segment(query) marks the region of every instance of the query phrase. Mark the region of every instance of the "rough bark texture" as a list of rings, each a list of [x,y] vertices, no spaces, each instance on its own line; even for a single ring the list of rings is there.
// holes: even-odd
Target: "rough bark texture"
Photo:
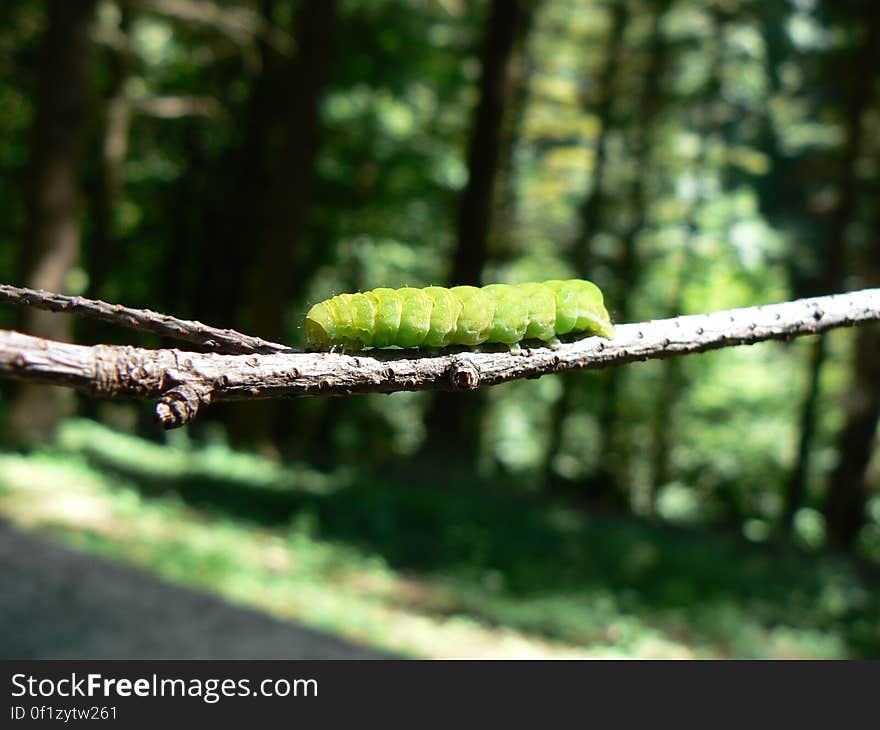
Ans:
[[[0,376],[79,388],[104,397],[158,398],[157,417],[162,426],[173,428],[194,419],[200,409],[213,401],[414,390],[464,391],[517,379],[529,378],[576,369],[596,369],[637,361],[824,332],[832,328],[880,320],[880,289],[869,289],[832,296],[619,326],[612,341],[591,337],[552,347],[526,347],[517,355],[502,347],[436,353],[399,350],[372,351],[356,355],[296,352],[262,355],[231,355],[99,345],[90,347],[50,341],[11,331],[0,331]]]
[[[53,312],[66,312],[123,326],[201,345],[217,352],[232,354],[283,352],[291,350],[289,346],[240,333],[234,330],[216,328],[197,321],[184,320],[149,310],[136,309],[77,296],[73,297],[45,291],[0,284],[0,300]]]
[[[80,166],[89,106],[89,86],[92,63],[91,27],[96,0],[69,0],[48,3],[48,28],[44,42],[40,80],[32,138],[28,186],[26,242],[22,264],[22,278],[27,285],[38,289],[63,290],[66,276],[80,255]],[[63,409],[62,393],[56,391],[38,390],[25,386],[16,395],[9,422],[17,439],[40,438],[51,432]],[[68,318],[49,315],[37,309],[28,309],[21,322],[22,329],[39,336],[56,340],[70,340],[72,335],[72,323]]]

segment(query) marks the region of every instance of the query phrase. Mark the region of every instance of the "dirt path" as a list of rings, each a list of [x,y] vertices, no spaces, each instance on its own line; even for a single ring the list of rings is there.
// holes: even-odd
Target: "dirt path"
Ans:
[[[174,586],[143,571],[77,552],[45,538],[23,532],[0,519],[0,659],[137,659],[368,659],[391,658],[386,654],[333,636],[277,620],[258,612],[230,605],[209,594]]]

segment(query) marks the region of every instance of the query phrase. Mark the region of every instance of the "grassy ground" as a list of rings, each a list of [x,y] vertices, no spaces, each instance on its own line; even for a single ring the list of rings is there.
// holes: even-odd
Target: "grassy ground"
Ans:
[[[473,484],[444,489],[347,473],[326,476],[302,467],[279,465],[217,446],[195,446],[181,440],[162,446],[79,420],[66,423],[53,447],[31,455],[0,454],[0,515],[33,530],[50,533],[83,550],[143,566],[175,582],[207,589],[229,600],[377,647],[420,657],[880,657],[880,585],[840,558],[757,546],[719,535],[690,533],[609,518],[589,517],[563,506],[514,495],[492,486]]]

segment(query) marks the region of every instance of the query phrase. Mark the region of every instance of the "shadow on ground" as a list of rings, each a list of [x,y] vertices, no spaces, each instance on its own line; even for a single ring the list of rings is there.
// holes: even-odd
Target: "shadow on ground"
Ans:
[[[172,585],[149,573],[70,550],[50,540],[20,531],[0,520],[0,659],[380,659],[392,656],[336,637],[274,619],[259,612],[234,606],[208,594]]]
[[[840,637],[849,657],[877,657],[880,596],[876,580],[860,574],[851,563],[827,554],[808,556],[781,545],[756,546],[727,535],[678,529],[582,512],[484,483],[437,485],[428,477],[417,483],[389,473],[380,478],[363,475],[352,484],[320,495],[296,490],[266,489],[236,478],[220,479],[196,473],[172,478],[127,468],[100,450],[87,450],[89,460],[104,473],[114,474],[149,498],[175,494],[197,510],[279,529],[305,515],[322,539],[340,541],[380,556],[396,570],[462,581],[455,598],[436,608],[441,615],[464,613],[493,625],[500,624],[583,646],[603,639],[608,618],[624,614],[651,623],[670,624],[670,632],[686,634],[686,641],[707,642],[734,656],[756,652],[763,639],[756,633],[746,650],[727,646],[747,622],[759,632],[793,631]],[[592,609],[598,595],[614,604],[606,615]],[[585,606],[595,613],[594,626],[585,628]],[[487,576],[502,589],[482,590]]]

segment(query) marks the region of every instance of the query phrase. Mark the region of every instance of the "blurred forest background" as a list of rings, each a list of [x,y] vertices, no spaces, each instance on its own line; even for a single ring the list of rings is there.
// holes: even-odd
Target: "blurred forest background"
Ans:
[[[6,0],[0,4],[0,281],[149,308],[301,346],[301,320],[310,303],[339,292],[382,286],[514,282],[581,275],[601,285],[615,321],[636,321],[880,285],[880,2],[864,0]],[[272,613],[411,655],[880,656],[880,463],[875,446],[880,397],[880,327],[868,326],[818,337],[505,385],[464,395],[412,393],[212,406],[196,425],[166,435],[150,423],[150,405],[100,402],[50,388],[4,383],[0,405],[7,447],[0,455],[0,512],[5,518]],[[0,325],[56,339],[156,346],[173,343],[94,322],[4,307]]]

